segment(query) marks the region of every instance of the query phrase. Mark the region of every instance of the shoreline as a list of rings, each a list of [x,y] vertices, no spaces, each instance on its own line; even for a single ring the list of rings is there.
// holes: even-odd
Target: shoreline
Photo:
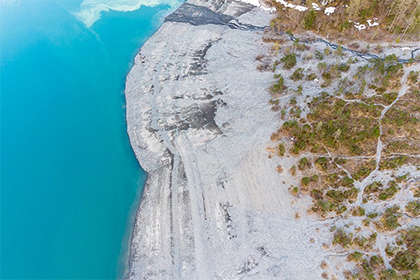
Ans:
[[[128,271],[125,275],[126,279],[213,279],[217,277],[235,279],[238,272],[245,275],[255,268],[270,279],[284,269],[292,275],[302,274],[297,268],[301,265],[309,267],[303,274],[308,277],[320,269],[313,264],[321,253],[319,249],[308,252],[312,257],[308,260],[293,252],[305,250],[309,245],[306,237],[311,220],[298,223],[289,217],[297,206],[288,207],[287,189],[273,186],[278,176],[273,163],[266,160],[267,154],[265,150],[270,134],[274,129],[272,120],[275,116],[267,105],[269,97],[263,94],[255,96],[254,92],[267,88],[272,83],[272,74],[256,70],[255,58],[265,46],[261,43],[262,26],[267,26],[270,18],[268,12],[243,2],[226,3],[189,1],[173,13],[178,13],[173,21],[166,20],[156,33],[143,45],[127,78],[125,94],[127,102],[127,124],[130,142],[138,160],[148,176],[138,208],[131,238]],[[225,79],[232,69],[225,65],[237,65],[238,79]],[[290,242],[288,228],[295,228],[299,237],[299,242]],[[269,254],[278,255],[287,254],[290,261],[279,266],[283,257],[267,258]],[[280,216],[273,219],[273,214],[280,210]],[[246,226],[248,218],[256,224]],[[277,189],[275,194],[268,194],[273,187]],[[275,230],[268,230],[274,224],[278,225]],[[258,257],[260,264],[254,267]],[[242,145],[233,145],[237,140]],[[249,232],[242,230],[250,226]],[[249,85],[249,79],[256,81]],[[261,238],[267,240],[261,245]],[[253,114],[262,119],[254,119]]]
[[[154,34],[158,32],[161,27],[165,22],[166,17],[176,11],[182,4],[182,3],[177,7],[171,9],[164,13],[165,15],[161,18],[157,24],[158,28],[147,38],[143,44],[136,49],[130,63],[125,75],[123,92],[125,109],[124,110],[125,119],[126,127],[125,132],[128,138],[130,146],[136,161],[139,167],[143,170],[145,174],[145,179],[141,191],[137,195],[136,200],[134,203],[132,211],[130,211],[130,217],[128,223],[129,231],[128,229],[127,248],[122,261],[124,266],[119,279],[128,279],[129,275],[132,265],[132,253],[133,249],[132,246],[133,236],[135,231],[138,218],[138,214],[142,198],[149,179],[149,172],[146,171],[141,164],[141,160],[137,156],[132,144],[130,135],[128,131],[127,108],[127,97],[125,93],[126,89],[127,77],[131,70],[135,64],[135,58],[140,52],[143,46]]]
[[[135,58],[135,63],[127,76],[125,93],[127,106],[127,130],[132,148],[147,177],[137,211],[130,241],[130,252],[127,279],[214,279],[218,277],[224,279],[252,278],[254,274],[269,279],[277,279],[278,275],[308,279],[322,273],[319,263],[328,255],[322,245],[331,242],[327,222],[305,214],[310,201],[291,197],[287,187],[298,184],[297,179],[285,173],[279,174],[275,170],[279,161],[267,161],[267,148],[278,117],[268,106],[269,96],[264,94],[273,81],[272,74],[256,70],[255,58],[269,48],[261,42],[262,30],[270,16],[266,11],[243,3],[231,4],[192,0],[181,5],[144,44]],[[285,159],[280,163],[287,170],[294,164],[293,159]],[[331,42],[317,40],[316,45],[326,44],[333,47]],[[371,55],[345,49],[358,56]]]
[[[138,218],[138,212],[140,208],[140,205],[141,201],[149,176],[147,172],[145,172],[146,176],[144,184],[141,192],[138,196],[138,198],[135,204],[136,206],[130,217],[129,221],[129,225],[131,229],[129,232],[127,249],[124,255],[125,255],[124,258],[123,262],[124,266],[120,280],[121,279],[122,280],[129,279],[129,273],[132,268],[132,253],[133,247],[132,249],[133,238],[136,228],[136,226]]]

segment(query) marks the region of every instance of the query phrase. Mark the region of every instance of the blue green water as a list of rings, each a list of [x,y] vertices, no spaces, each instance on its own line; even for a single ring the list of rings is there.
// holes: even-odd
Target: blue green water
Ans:
[[[126,129],[123,92],[126,74],[139,47],[157,28],[169,6],[142,7],[132,12],[103,11],[101,18],[88,28],[73,15],[82,0],[18,0],[12,5],[0,5],[0,31],[1,173],[1,229],[0,278],[5,279],[38,279],[42,278],[59,279],[114,279],[122,277],[133,213],[145,179],[145,174],[138,164],[130,147]]]

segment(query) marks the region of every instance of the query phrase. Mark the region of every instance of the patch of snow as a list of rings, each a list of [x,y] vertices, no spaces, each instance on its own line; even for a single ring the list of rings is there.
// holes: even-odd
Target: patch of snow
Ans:
[[[372,19],[374,20],[371,19],[367,20],[367,22],[370,28],[371,27],[378,26],[379,24],[380,23],[376,22],[377,18]]]
[[[353,22],[355,28],[359,30],[360,31],[366,29],[366,25],[365,24],[361,24],[357,22]],[[350,19],[349,22],[352,22]]]
[[[273,7],[269,7],[265,6],[262,4],[261,4],[259,0],[241,0],[241,2],[244,2],[255,6],[260,8],[265,11],[267,11],[271,13],[271,12],[275,12],[277,10]]]
[[[324,13],[329,16],[329,15],[333,14],[336,8],[334,7],[327,7],[326,9],[325,7]]]
[[[314,3],[312,3],[312,5],[313,9],[317,11],[321,10],[321,9],[318,4]]]
[[[307,10],[308,8],[304,6],[292,4],[293,3],[289,3],[284,0],[275,0],[279,3],[286,7],[294,9],[302,12]]]

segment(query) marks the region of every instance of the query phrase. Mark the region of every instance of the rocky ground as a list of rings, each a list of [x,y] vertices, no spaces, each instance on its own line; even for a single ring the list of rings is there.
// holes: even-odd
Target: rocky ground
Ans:
[[[128,131],[132,146],[141,165],[149,175],[137,215],[132,237],[129,268],[127,279],[319,279],[327,273],[341,279],[340,271],[349,266],[337,251],[328,249],[326,245],[331,243],[330,220],[307,214],[306,210],[311,206],[311,198],[304,196],[298,199],[289,193],[290,186],[300,184],[300,178],[287,172],[278,172],[279,162],[286,170],[297,162],[293,157],[272,158],[273,151],[267,147],[274,146],[270,138],[279,127],[279,113],[271,109],[269,89],[275,81],[272,72],[261,69],[265,54],[272,52],[272,45],[262,42],[264,28],[268,26],[272,15],[262,9],[243,2],[229,1],[188,1],[166,19],[164,24],[145,44],[135,59],[135,64],[127,77],[126,90]],[[318,41],[318,49],[324,49],[324,43]]]
[[[279,175],[275,169],[275,163],[267,160],[269,154],[266,150],[271,134],[275,129],[274,114],[267,105],[270,98],[265,91],[273,81],[272,74],[258,71],[255,58],[268,47],[261,41],[262,27],[269,25],[270,15],[262,10],[240,2],[197,2],[189,1],[168,18],[156,34],[142,47],[128,76],[126,90],[128,130],[137,158],[149,175],[139,210],[133,235],[130,263],[129,279],[268,279],[281,277],[287,279],[313,279],[313,275],[320,275],[321,245],[321,233],[314,241],[316,227],[309,218],[296,220],[294,216],[298,205],[292,205],[287,189],[289,177]]]

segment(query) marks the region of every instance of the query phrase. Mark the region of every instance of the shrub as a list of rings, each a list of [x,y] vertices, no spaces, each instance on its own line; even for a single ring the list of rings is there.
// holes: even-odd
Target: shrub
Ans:
[[[328,162],[327,158],[324,157],[320,157],[316,159],[315,164],[321,168],[321,169],[325,171],[326,169],[327,171],[328,166]]]
[[[398,191],[398,187],[395,185],[393,185],[385,189],[380,192],[378,198],[381,200],[386,200],[394,196]]]
[[[336,50],[335,53],[335,54],[339,56],[343,56],[344,55],[342,47],[339,45]]]
[[[348,71],[350,67],[349,65],[345,63],[342,63],[338,65],[337,68],[338,70],[342,72],[346,72]]]
[[[377,255],[373,255],[373,257],[372,255],[369,261],[370,266],[375,269],[376,269],[383,265],[384,263],[383,259],[381,259],[383,258]]]
[[[315,53],[315,57],[319,60],[323,60],[324,56],[323,55],[320,51],[316,50]]]
[[[364,216],[365,214],[365,209],[359,206],[357,208],[353,209],[352,214],[354,216]]]
[[[399,271],[405,271],[412,270],[416,268],[417,268],[417,256],[415,253],[408,251],[410,250],[406,250],[397,253],[390,263],[393,268]]]
[[[342,178],[340,182],[344,187],[353,187],[354,185],[354,180],[351,178],[347,176],[346,176]]]
[[[385,252],[387,256],[394,256],[396,252],[397,248],[392,246],[389,244],[388,243],[385,249]]]
[[[284,156],[286,150],[284,145],[281,143],[278,145],[278,155],[280,156]]]
[[[289,190],[292,195],[297,196],[299,192],[299,188],[296,186],[290,186]]]
[[[311,30],[315,28],[316,18],[316,12],[313,10],[309,10],[311,11],[307,12],[305,16],[303,21],[303,25],[306,30]]]
[[[302,79],[304,76],[303,72],[303,68],[299,68],[294,71],[294,72],[290,77],[293,81],[297,81]]]
[[[382,186],[383,186],[382,183],[381,183],[377,181],[374,182],[366,186],[364,190],[364,193],[367,194],[375,193],[381,190]]]
[[[364,179],[366,177],[373,171],[375,167],[370,164],[366,165],[362,165],[353,175],[352,173],[352,177],[356,180]]]
[[[408,76],[408,80],[414,84],[417,83],[418,77],[418,72],[412,71],[411,70]]]
[[[344,248],[345,248],[349,247],[352,243],[352,233],[347,234],[343,229],[339,229],[334,233],[333,244],[334,245],[340,245]]]
[[[311,81],[317,78],[317,75],[314,73],[309,73],[311,74],[307,75],[305,79],[308,81]]]
[[[284,56],[283,57],[281,60],[283,62],[283,66],[285,69],[289,69],[293,68],[296,64],[296,55],[294,54],[288,54]]]
[[[361,261],[363,257],[363,253],[356,251],[347,256],[347,260],[355,262],[359,262]]]
[[[314,176],[307,177],[303,177],[301,180],[301,184],[305,186],[306,186],[313,182],[317,182],[318,180],[318,175],[312,175]]]
[[[296,167],[294,164],[290,169],[290,174],[293,176],[295,176],[296,172]]]
[[[303,177],[301,180],[301,184],[305,186],[309,184],[310,182],[310,177]]]
[[[307,168],[310,168],[311,166],[311,164],[309,160],[305,157],[304,157],[299,160],[298,165],[299,170],[303,170]]]
[[[405,208],[407,212],[411,214],[411,215],[416,217],[420,216],[420,200],[414,200],[416,201],[412,201],[408,202]]]
[[[399,93],[393,92],[391,93],[386,93],[383,95],[385,103],[388,105],[390,104],[397,98],[398,94]]]
[[[396,206],[394,206],[387,208],[381,218],[382,228],[383,229],[389,231],[390,231],[394,230],[400,226],[399,221],[400,213],[398,213],[399,209],[399,207],[395,205]]]
[[[399,156],[389,159],[385,159],[381,162],[380,167],[381,170],[394,169],[395,169],[403,165],[407,162],[408,158],[407,156]]]
[[[286,89],[286,86],[284,84],[284,78],[280,75],[275,75],[275,79],[276,78],[278,79],[276,83],[270,88],[270,91],[273,93],[280,93]]]

